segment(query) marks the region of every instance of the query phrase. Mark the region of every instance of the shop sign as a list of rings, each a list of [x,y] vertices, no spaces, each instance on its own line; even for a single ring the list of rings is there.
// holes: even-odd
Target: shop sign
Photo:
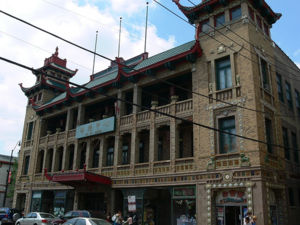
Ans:
[[[132,196],[128,196],[128,211],[131,212],[136,212],[136,199],[135,195],[130,195]]]
[[[111,117],[89,123],[83,125],[77,126],[76,131],[76,137],[77,139],[95,135],[104,133],[111,132],[115,130],[115,117]]]
[[[173,190],[173,197],[194,197],[195,195],[195,188],[193,187],[175,187]]]
[[[218,193],[217,197],[216,198],[216,204],[220,204],[237,203],[246,203],[245,193],[243,191],[231,190],[225,190],[223,191]]]

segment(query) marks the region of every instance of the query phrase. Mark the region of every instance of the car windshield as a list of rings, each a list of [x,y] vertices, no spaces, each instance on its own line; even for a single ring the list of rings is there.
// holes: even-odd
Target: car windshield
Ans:
[[[89,212],[85,211],[83,211],[82,213],[81,211],[81,216],[84,217],[90,217]]]
[[[89,219],[89,220],[91,224],[92,225],[112,225],[110,223],[104,220],[100,219]]]
[[[0,213],[6,213],[7,209],[8,208],[0,208]]]
[[[52,214],[44,213],[40,213],[40,217],[43,218],[55,218]]]

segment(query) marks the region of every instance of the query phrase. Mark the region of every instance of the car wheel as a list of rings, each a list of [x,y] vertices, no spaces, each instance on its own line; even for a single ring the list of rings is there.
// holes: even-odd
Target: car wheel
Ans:
[[[16,225],[20,225],[19,221]]]

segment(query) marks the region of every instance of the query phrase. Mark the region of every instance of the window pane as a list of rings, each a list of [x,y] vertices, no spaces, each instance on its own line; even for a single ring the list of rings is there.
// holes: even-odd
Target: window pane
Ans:
[[[298,147],[297,139],[297,135],[296,134],[292,132],[291,135],[292,139],[292,143],[294,155],[294,162],[299,163]]]
[[[202,22],[201,25],[201,32],[207,33],[208,32],[210,27],[209,26],[209,20],[206,20]]]
[[[28,124],[27,139],[27,140],[31,140],[32,136],[33,128],[33,122],[31,122]]]
[[[217,90],[221,90],[223,89],[232,87],[232,81],[231,70],[230,59],[229,57],[225,57],[227,58],[216,61],[216,76]]]
[[[225,23],[225,17],[224,13],[221,14],[215,17],[215,27],[220,27],[224,25]]]
[[[282,87],[282,83],[281,76],[278,74],[276,74],[277,87],[278,91],[278,96],[280,101],[284,102]]]
[[[290,158],[289,147],[288,134],[287,129],[283,127],[282,129],[283,137],[283,141],[285,149],[285,158],[289,160]]]
[[[226,153],[235,152],[236,150],[236,140],[235,136],[228,134],[219,132],[220,148],[220,153]],[[228,118],[224,118],[219,120],[219,126],[220,130],[234,134],[236,134],[235,123],[235,119],[234,117],[230,117]]]
[[[288,104],[291,109],[293,108],[293,104],[292,100],[291,89],[290,85],[287,81],[286,83],[286,97]]]
[[[268,90],[270,89],[269,83],[268,72],[268,66],[265,60],[261,59],[261,67],[262,75],[263,83],[263,87]]]
[[[235,20],[241,18],[241,7],[240,6],[231,10],[231,20]]]

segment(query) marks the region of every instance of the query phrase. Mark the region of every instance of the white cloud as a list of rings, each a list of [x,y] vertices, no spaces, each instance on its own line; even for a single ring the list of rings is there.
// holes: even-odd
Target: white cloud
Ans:
[[[87,48],[94,50],[95,31],[99,29],[99,35],[97,52],[113,59],[117,55],[119,20],[118,13],[123,12],[132,17],[145,9],[145,1],[127,0],[111,0],[110,4],[101,0],[86,0],[78,6],[77,1],[65,0],[31,0],[29,5],[27,1],[9,0],[0,0],[0,5],[2,10],[25,20]],[[56,46],[59,46],[59,56],[68,60],[67,66],[72,69],[79,69],[78,73],[71,81],[81,83],[88,82],[92,69],[93,55],[68,44],[0,13],[0,56],[8,58],[34,68],[42,67],[45,58],[50,56],[54,51]],[[0,154],[10,154],[10,150],[14,147],[16,142],[21,139],[27,99],[19,88],[18,83],[23,83],[25,87],[33,86],[35,79],[34,75],[30,72],[2,61],[0,61],[0,95],[2,99],[0,114]],[[140,17],[140,23],[133,23],[128,19],[124,24],[121,41],[121,56],[126,59],[141,53],[144,48],[144,16]],[[158,36],[156,28],[153,24],[149,24],[147,50],[151,55],[173,47],[175,43],[175,38],[171,36],[165,39]],[[96,71],[104,69],[111,63],[106,60],[96,57]]]
[[[296,64],[300,70],[300,63],[296,63]]]

